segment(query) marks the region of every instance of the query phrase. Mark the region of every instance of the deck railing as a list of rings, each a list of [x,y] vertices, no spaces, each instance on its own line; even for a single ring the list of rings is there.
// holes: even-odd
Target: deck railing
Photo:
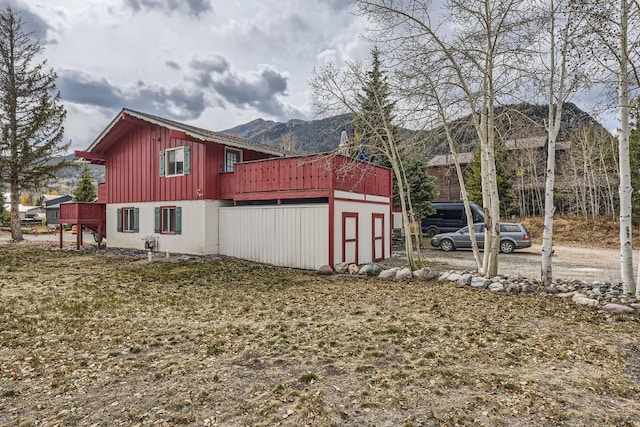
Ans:
[[[105,221],[106,217],[106,205],[101,203],[94,203],[77,202],[73,203],[66,203],[60,204],[60,210],[59,223],[73,223],[94,224],[98,224]]]
[[[312,155],[297,157],[268,159],[236,164],[234,172],[219,174],[219,185],[220,199],[233,199],[240,196],[248,196],[252,194],[269,193],[277,194],[281,196],[289,192],[298,192],[328,190],[339,190],[383,196],[390,196],[392,191],[391,186],[391,170],[341,156],[329,155]]]

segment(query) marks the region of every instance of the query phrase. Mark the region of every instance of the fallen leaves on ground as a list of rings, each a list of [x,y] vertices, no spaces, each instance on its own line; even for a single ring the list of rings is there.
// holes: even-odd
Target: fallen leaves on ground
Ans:
[[[614,315],[572,305],[561,299],[541,294],[508,296],[447,284],[385,281],[358,277],[326,277],[304,272],[221,258],[149,263],[130,257],[25,244],[0,245],[0,425],[148,425],[289,426],[570,425],[639,425],[638,345],[638,317]]]

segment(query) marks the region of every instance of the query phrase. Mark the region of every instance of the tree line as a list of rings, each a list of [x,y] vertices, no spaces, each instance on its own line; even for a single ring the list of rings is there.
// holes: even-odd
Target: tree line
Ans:
[[[386,66],[386,96],[390,101],[386,106],[373,96],[375,113],[358,107],[365,74],[360,64],[330,65],[316,72],[312,85],[322,111],[349,112],[362,116],[355,120],[357,129],[373,130],[374,138],[363,138],[364,144],[383,148],[398,181],[403,182],[403,155],[433,141],[413,140],[393,131],[399,126],[417,129],[439,129],[439,138],[447,141],[460,181],[462,200],[468,204],[469,194],[459,162],[456,120],[468,116],[468,129],[474,134],[478,149],[474,175],[479,191],[472,196],[481,201],[485,213],[484,254],[479,256],[472,232],[472,242],[478,272],[493,276],[498,272],[499,221],[507,208],[518,212],[544,215],[541,279],[548,284],[552,284],[553,220],[559,209],[588,216],[618,213],[620,225],[621,274],[625,293],[633,294],[640,290],[633,277],[631,240],[632,230],[632,175],[630,150],[634,135],[631,112],[634,93],[640,86],[640,77],[635,66],[640,58],[640,3],[635,0],[618,0],[611,2],[588,0],[447,0],[438,4],[430,1],[352,0],[353,9],[370,22],[365,37],[375,43]],[[500,176],[505,165],[499,161],[500,144],[507,139],[498,131],[499,107],[520,102],[548,105],[545,127],[546,148],[540,158],[513,158],[518,179],[509,189],[519,197],[519,206],[508,206]],[[558,149],[565,105],[580,94],[602,94],[602,104],[617,112],[618,126],[615,143],[610,137],[585,129],[574,137],[570,156],[564,158]],[[411,193],[401,189],[402,208],[411,210]],[[371,119],[378,116],[383,126],[373,126]],[[392,105],[393,116],[385,110]]]

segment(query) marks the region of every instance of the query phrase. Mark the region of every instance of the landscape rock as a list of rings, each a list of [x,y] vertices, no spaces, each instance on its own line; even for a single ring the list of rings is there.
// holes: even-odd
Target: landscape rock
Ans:
[[[381,271],[378,277],[384,279],[395,279],[397,272],[401,269],[398,267],[395,267]]]
[[[317,270],[317,274],[324,275],[330,275],[334,274],[334,270],[328,265],[321,265]]]
[[[353,275],[358,273],[359,272],[359,268],[357,264],[349,264],[348,269],[348,273]]]
[[[364,264],[359,270],[357,274],[360,275],[368,275],[368,273],[371,267],[371,264]]]
[[[599,304],[598,300],[590,298],[583,294],[576,293],[572,298],[573,302],[579,305],[583,305],[592,307],[596,307],[600,305]]]
[[[443,282],[448,280],[450,273],[451,272],[445,272],[441,273],[437,280],[439,282]]]
[[[507,288],[507,292],[513,294],[517,294],[521,292],[522,290],[522,288],[520,284],[518,283],[510,283]]]
[[[498,282],[493,282],[489,279],[482,277],[472,277],[470,284],[472,288],[487,288],[490,284],[495,283],[500,283]]]
[[[335,265],[335,272],[339,274],[344,274],[348,272],[348,267],[350,266],[346,263],[342,262]]]
[[[410,279],[412,276],[412,271],[408,268],[402,268],[404,269],[400,269],[396,274],[396,279],[399,280],[403,280]]]
[[[417,279],[426,281],[435,279],[437,275],[431,268],[428,267],[424,267],[420,269],[413,272],[413,277]]]
[[[502,283],[498,282],[494,283],[491,283],[488,287],[489,290],[493,292],[500,292],[504,290],[504,286]]]
[[[471,274],[467,273],[465,273],[457,280],[460,285],[470,285],[472,281],[473,277]]]
[[[372,264],[371,264],[369,269],[367,273],[368,276],[377,276],[381,273],[382,269],[383,268],[379,265],[375,263],[374,263]]]
[[[610,313],[623,314],[630,314],[635,312],[634,308],[625,305],[610,303],[603,305],[603,310]]]

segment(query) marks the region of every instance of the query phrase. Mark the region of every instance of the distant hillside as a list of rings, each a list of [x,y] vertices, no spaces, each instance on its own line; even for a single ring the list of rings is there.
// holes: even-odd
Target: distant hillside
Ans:
[[[523,103],[495,108],[496,120],[496,136],[508,140],[543,136],[547,136],[546,124],[548,120],[548,106]],[[604,127],[587,113],[572,103],[564,104],[559,140],[565,140],[578,131],[592,125],[605,131]],[[458,144],[458,152],[471,152],[477,147],[477,135],[472,123],[471,114],[463,118],[454,121],[451,125],[453,135]],[[425,147],[425,156],[430,157],[439,154],[449,153],[449,148],[445,138],[443,128],[437,128],[424,133]]]
[[[297,143],[297,151],[307,153],[334,151],[338,146],[342,129],[346,129],[349,134],[353,133],[350,115],[346,114],[313,121],[291,120],[285,123],[257,119],[221,132],[262,143],[277,146],[281,139],[291,135]],[[505,139],[527,138],[537,136],[545,136],[548,107],[523,103],[496,108],[497,134]],[[603,127],[589,115],[572,103],[567,103],[564,107],[560,139],[565,139],[577,131],[591,124],[601,128]],[[421,150],[426,157],[431,159],[434,155],[447,153],[449,149],[441,127],[431,130],[418,132],[406,129],[402,131],[411,134],[423,141]],[[452,123],[454,137],[458,144],[459,152],[473,151],[477,144],[477,136],[469,115]]]
[[[296,151],[303,153],[312,153],[332,151],[337,148],[340,140],[341,131],[345,129],[351,134],[353,129],[350,123],[351,115],[345,114],[317,120],[307,121],[294,119],[284,123],[257,119],[250,122],[221,132],[230,135],[234,135],[260,143],[277,146],[282,138],[292,137],[296,143]]]

